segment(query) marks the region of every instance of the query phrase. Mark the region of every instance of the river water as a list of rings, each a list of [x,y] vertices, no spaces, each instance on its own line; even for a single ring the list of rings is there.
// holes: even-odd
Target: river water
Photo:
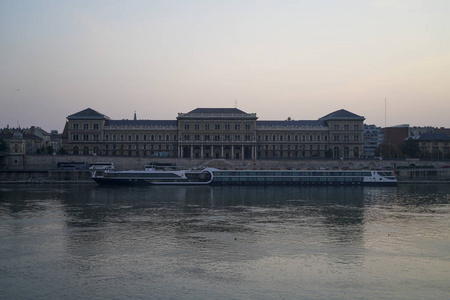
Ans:
[[[450,299],[450,185],[401,185],[395,188],[365,187],[145,187],[100,187],[80,184],[76,185],[0,185],[0,299]]]

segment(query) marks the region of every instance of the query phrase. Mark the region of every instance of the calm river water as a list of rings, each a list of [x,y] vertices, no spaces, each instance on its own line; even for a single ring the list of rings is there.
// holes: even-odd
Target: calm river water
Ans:
[[[395,188],[330,187],[188,187],[105,188],[87,185],[0,185],[0,299],[446,299],[450,298],[450,185],[401,185]]]

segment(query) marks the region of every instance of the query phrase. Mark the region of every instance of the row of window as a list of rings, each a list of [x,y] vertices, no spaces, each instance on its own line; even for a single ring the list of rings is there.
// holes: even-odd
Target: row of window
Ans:
[[[335,183],[339,182],[359,183],[363,182],[364,178],[362,177],[246,177],[214,177],[214,182],[228,183],[231,182],[239,182],[246,183],[244,182],[254,183],[254,182],[258,183],[283,182],[287,183],[302,182],[310,182]]]
[[[171,149],[170,145],[150,145],[148,148],[147,145],[138,146],[134,145],[126,145],[128,146],[122,145],[118,145],[121,147],[117,147],[119,146],[115,144],[111,145],[105,145],[105,150],[107,150],[114,149],[112,150],[121,149],[127,149],[132,150],[137,149],[148,150],[146,149],[155,150],[169,150]],[[177,149],[177,146],[172,146],[172,149],[175,150]]]
[[[254,140],[252,135],[222,135],[213,135],[215,136],[207,135],[193,135],[193,141],[250,141]],[[123,134],[119,135],[113,134],[114,135],[105,134],[105,141],[140,141],[142,136],[138,134],[134,135],[134,140],[132,135],[125,135]],[[291,135],[272,135],[270,138],[268,134],[264,136],[264,141],[300,141],[298,134],[292,139]],[[100,141],[100,136],[97,134],[92,135],[86,134],[72,134],[72,141]],[[144,134],[142,137],[142,141],[171,141],[171,135],[149,135]],[[328,136],[315,135],[301,135],[301,141],[328,141]],[[191,141],[191,135],[183,135],[183,141]],[[342,141],[346,142],[350,141],[350,135],[344,135]],[[334,135],[334,141],[341,141],[341,135]],[[355,134],[353,137],[353,141],[360,141],[360,136]],[[173,135],[172,140],[177,142],[177,135]],[[258,141],[262,141],[263,137],[258,134]]]
[[[269,149],[276,150],[291,150],[291,146],[291,145],[271,145],[271,148],[270,145],[258,145],[258,150],[271,150]],[[309,150],[326,150],[328,149],[328,145],[309,145]],[[305,151],[306,147],[305,145],[293,145],[295,147],[292,147],[295,150],[301,149]]]
[[[439,142],[438,141],[434,141],[433,140],[432,145],[437,146],[439,145]],[[426,145],[430,142],[424,141],[420,143],[422,144],[420,145]],[[449,145],[449,142],[443,142],[444,145],[447,146]]]
[[[439,147],[432,147],[431,150],[431,152],[437,153],[437,152],[441,151],[442,148],[443,153],[446,154],[450,153],[450,148],[448,147],[441,148]],[[427,147],[422,147],[421,146],[420,151],[424,153],[429,152],[429,148]]]
[[[86,123],[80,124],[82,125],[82,127],[78,126],[81,125],[77,123],[73,123],[72,125],[72,129],[77,130],[81,129],[86,130],[92,129],[97,130],[99,129],[99,124],[97,123],[92,124]],[[91,125],[93,126],[90,126]]]
[[[73,134],[72,137],[72,141],[80,141],[78,140],[85,141],[100,141],[100,138],[98,134],[95,134],[91,136],[88,134],[83,134],[81,135],[77,134]]]
[[[333,135],[333,139],[336,143],[337,142],[341,141],[341,135],[337,134]],[[350,135],[343,135],[342,138],[343,138],[342,141],[347,142],[351,141],[350,139]],[[357,141],[356,142],[360,141],[360,135],[354,135],[353,137],[353,141]]]
[[[142,151],[136,150],[136,151],[129,149],[128,150],[124,149],[115,149],[111,150],[107,149],[105,150],[101,150],[97,147],[94,147],[94,149],[90,149],[86,146],[81,149],[76,146],[72,148],[72,154],[75,155],[92,155],[90,154],[104,155],[123,156],[121,155],[129,156],[133,155],[138,156],[150,156],[161,151],[156,150],[154,151],[145,150],[141,152]]]
[[[157,152],[165,151],[172,153],[176,156],[177,150],[175,145],[172,150],[168,144],[164,147],[160,145],[154,147],[152,146],[147,148],[144,144],[141,148],[133,145],[126,146],[122,145],[118,146],[113,144],[111,148],[106,144],[105,149],[100,150],[96,145],[92,150],[89,147],[85,146],[81,152],[78,146],[72,147],[72,154],[82,154],[87,155],[95,153],[95,154],[108,155],[134,155],[138,156],[143,155],[151,155]],[[257,158],[289,158],[296,157],[294,158],[307,157],[317,157],[326,155],[323,151],[314,150],[306,151],[277,150],[275,151],[257,151]],[[349,158],[351,153],[347,146],[343,151],[336,147],[332,151],[332,156],[336,158],[341,157]],[[190,157],[191,155],[196,158],[200,158],[200,149],[194,149],[192,153],[187,150],[188,152],[184,153],[185,157]],[[230,148],[223,153],[224,158],[231,159]],[[359,151],[356,146],[352,153],[355,158],[359,157]],[[240,157],[241,149],[235,149],[235,158],[239,159]],[[205,149],[205,153],[203,155],[207,158],[214,153],[209,153],[210,149]],[[221,158],[221,154],[215,151],[215,158]]]
[[[231,130],[234,126],[234,130],[241,130],[241,124],[239,123],[235,124],[225,123],[227,124],[214,124],[214,130],[222,130],[222,125],[223,125],[224,130]],[[197,130],[201,130],[201,126],[203,130],[211,130],[211,124],[203,124],[203,126],[200,125],[202,124],[197,123],[193,125],[192,129]],[[242,128],[246,130],[251,130],[251,125],[250,123],[246,123]],[[190,130],[191,128],[191,124],[184,124],[184,130]]]
[[[86,134],[73,134],[72,137],[72,141],[100,141],[100,136],[97,134],[92,135]],[[145,133],[142,137],[143,142],[144,141],[170,141],[170,135],[164,135],[166,136],[160,135],[157,136],[153,135],[147,136]],[[132,135],[120,135],[113,134],[111,137],[111,141],[132,141]],[[140,139],[140,135],[135,135],[135,137],[134,141],[139,141]],[[110,139],[110,135],[106,134],[105,137],[105,141],[109,141]],[[177,136],[173,134],[173,141],[177,141]]]
[[[342,130],[346,131],[349,131],[350,129],[350,125],[348,124],[343,124],[342,129]],[[336,131],[341,130],[340,128],[341,128],[340,124],[334,124],[333,129]],[[354,124],[353,126],[353,130],[355,131],[359,131],[360,129],[360,128],[359,124]]]
[[[224,130],[231,130],[234,126],[234,130],[241,130],[241,128],[247,130],[251,130],[251,124],[249,123],[244,124],[243,128],[240,123],[233,124],[227,123],[226,124],[214,124],[214,130],[222,130],[222,125],[223,125]],[[81,124],[77,123],[72,123],[72,129],[77,130],[81,129],[86,130],[92,129],[97,130],[99,129],[99,124],[97,123],[92,124],[86,123]],[[195,123],[192,128],[195,130],[201,130],[201,126],[203,130],[211,130],[211,124],[203,124]],[[350,131],[350,124],[343,124],[342,130],[346,131]],[[341,129],[341,124],[334,124],[333,129],[337,131]],[[353,131],[359,131],[360,129],[359,124],[353,124]],[[184,124],[184,130],[191,130],[191,124]]]
[[[142,136],[142,140],[145,141],[169,141],[171,140],[171,136],[169,134],[165,135],[160,135],[162,134],[156,135],[149,135],[145,134],[143,135]],[[111,135],[107,134],[105,136],[105,141],[109,141],[111,137],[112,142],[113,141],[126,141],[124,140],[132,141],[132,135],[128,135],[126,136],[122,134],[121,136],[114,134]],[[134,141],[140,141],[140,135],[136,133]],[[173,135],[172,139],[173,141],[177,141],[177,135]]]

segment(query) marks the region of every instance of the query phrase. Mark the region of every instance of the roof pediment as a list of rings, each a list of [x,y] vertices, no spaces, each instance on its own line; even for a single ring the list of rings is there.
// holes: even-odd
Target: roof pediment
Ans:
[[[108,119],[110,118],[90,108],[88,108],[86,109],[71,115],[66,118],[70,120],[77,119]]]
[[[324,121],[336,119],[349,119],[362,120],[366,119],[362,116],[357,115],[344,109],[343,109],[336,111],[329,114],[319,119],[320,120],[324,120]]]
[[[236,108],[197,108],[187,113],[179,113],[177,119],[182,119],[187,118],[192,119],[199,118],[203,119],[218,118],[225,119],[229,118],[236,119],[257,119],[256,114],[254,113],[247,113],[243,111]]]
[[[190,114],[248,114],[243,111],[236,108],[197,108],[187,113]]]

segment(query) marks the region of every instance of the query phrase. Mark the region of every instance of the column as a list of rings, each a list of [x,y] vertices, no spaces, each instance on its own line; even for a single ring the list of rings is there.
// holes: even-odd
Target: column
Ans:
[[[224,145],[221,145],[221,157],[223,160],[224,156]]]
[[[193,145],[190,146],[191,151],[190,156],[192,160],[194,157]]]
[[[205,146],[201,145],[201,159],[205,158],[204,157],[204,147]]]

